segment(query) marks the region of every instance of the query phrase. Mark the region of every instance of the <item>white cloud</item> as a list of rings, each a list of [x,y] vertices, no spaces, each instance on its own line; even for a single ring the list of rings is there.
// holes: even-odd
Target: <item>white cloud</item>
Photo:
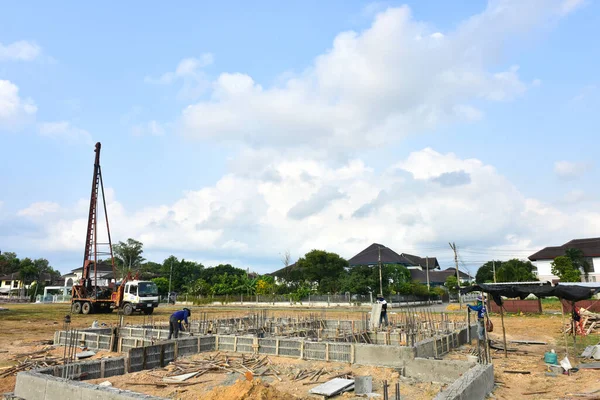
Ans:
[[[42,136],[64,141],[70,143],[83,143],[88,144],[92,143],[92,136],[88,131],[74,126],[68,121],[60,121],[56,122],[47,122],[39,124],[39,134]]]
[[[554,165],[554,172],[559,178],[569,180],[578,178],[584,175],[591,167],[590,163],[580,162],[558,161]]]
[[[290,249],[295,258],[314,248],[325,249],[350,257],[373,242],[384,243],[399,251],[424,247],[438,246],[444,249],[430,255],[450,259],[447,241],[452,240],[463,246],[536,250],[544,246],[572,238],[598,234],[600,215],[597,211],[581,209],[567,212],[536,199],[527,198],[491,166],[474,159],[462,159],[453,154],[442,154],[428,148],[411,154],[379,174],[357,159],[332,168],[326,162],[307,159],[282,157],[271,161],[268,167],[276,172],[278,180],[232,172],[225,175],[214,185],[187,192],[178,200],[170,204],[127,211],[117,200],[112,190],[106,190],[113,240],[132,237],[142,241],[148,254],[174,254],[191,259],[232,260],[272,259],[276,264],[281,250]],[[80,251],[87,221],[86,199],[77,207],[65,207],[70,213],[45,214],[40,226],[43,233],[39,239],[21,238],[28,245],[50,250]],[[459,184],[441,185],[435,177],[459,177]],[[257,264],[259,272],[269,271]]]
[[[138,136],[148,135],[155,136],[161,136],[165,135],[165,129],[162,124],[154,120],[150,120],[147,124],[140,124],[133,126],[132,131],[133,135]]]
[[[213,81],[210,99],[188,106],[181,115],[182,131],[189,136],[227,141],[237,141],[259,147],[268,146],[294,148],[302,146],[340,152],[379,146],[399,139],[409,134],[433,128],[458,119],[470,121],[481,119],[483,115],[475,104],[484,101],[507,101],[523,94],[530,85],[522,82],[516,65],[504,70],[497,67],[502,48],[507,39],[517,35],[521,35],[563,14],[563,1],[532,1],[499,0],[490,1],[485,11],[466,20],[455,31],[441,32],[429,28],[428,24],[413,20],[408,7],[390,8],[378,14],[370,28],[360,32],[342,32],[336,36],[330,49],[317,57],[304,72],[288,77],[275,86],[265,87],[243,72],[221,74]]]
[[[178,81],[183,81],[183,86],[179,92],[179,97],[185,100],[193,100],[206,91],[209,86],[209,82],[202,68],[211,65],[214,61],[213,55],[209,53],[205,53],[199,58],[185,58],[180,61],[174,72],[166,72],[158,78],[148,76],[144,79],[146,83],[162,85],[168,85]]]
[[[34,119],[37,111],[37,108],[31,99],[22,99],[19,95],[19,88],[14,84],[7,80],[0,80],[0,128],[13,129],[18,127],[25,123],[30,122]]]
[[[53,202],[37,202],[32,204],[28,207],[17,212],[17,216],[32,217],[39,217],[44,215],[48,213],[57,213],[60,209],[60,204]]]
[[[0,61],[29,61],[33,60],[39,56],[41,52],[41,48],[36,44],[32,42],[22,40],[6,45],[0,44]]]
[[[586,0],[564,0],[562,3],[561,8],[560,10],[562,14],[568,14],[572,12],[576,9],[582,6],[586,3]]]

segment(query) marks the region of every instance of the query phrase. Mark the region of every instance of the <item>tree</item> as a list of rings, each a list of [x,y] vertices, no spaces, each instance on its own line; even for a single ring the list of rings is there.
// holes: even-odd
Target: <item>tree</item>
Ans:
[[[579,270],[584,273],[586,283],[589,279],[589,274],[591,271],[591,265],[585,258],[582,250],[574,248],[566,249],[565,254],[571,261],[573,266]]]
[[[159,295],[166,295],[168,292],[168,287],[169,283],[168,278],[162,277],[157,277],[159,278],[154,278],[150,280],[155,283],[157,287]]]
[[[455,275],[452,275],[448,276],[445,282],[445,285],[450,293],[453,294],[457,294],[458,292],[458,281]]]
[[[385,273],[381,275],[383,275],[385,279],[384,281],[384,291],[389,291],[389,289],[393,290],[395,292],[399,292],[400,287],[405,283],[409,283],[411,280],[410,272],[405,266],[397,264],[389,264],[383,269]],[[387,285],[390,288],[385,288]]]
[[[296,265],[301,272],[304,279],[307,283],[317,282],[319,292],[324,293],[335,293],[339,291],[341,287],[339,278],[345,274],[345,269],[349,267],[348,262],[337,254],[328,252],[321,250],[312,250],[299,259]]]
[[[512,259],[501,263],[500,268],[496,268],[496,277],[498,282],[523,282],[538,281],[536,274],[535,276],[536,267],[529,261],[525,261],[517,259]]]
[[[113,253],[121,265],[123,277],[125,276],[127,272],[139,267],[145,259],[142,257],[143,249],[143,243],[142,243],[129,237],[125,243],[120,241],[119,243],[113,246]]]
[[[551,264],[551,273],[559,277],[562,282],[580,282],[581,278],[580,277],[581,273],[579,268],[575,267],[571,259],[567,256],[559,256],[554,259]]]
[[[5,252],[0,255],[0,275],[4,275],[13,273],[18,272],[20,265],[20,261],[16,253],[12,252]]]
[[[496,271],[498,271],[503,263],[500,261],[488,261],[480,267],[477,271],[475,279],[477,283],[485,283],[494,282],[494,275],[493,271],[495,266]]]

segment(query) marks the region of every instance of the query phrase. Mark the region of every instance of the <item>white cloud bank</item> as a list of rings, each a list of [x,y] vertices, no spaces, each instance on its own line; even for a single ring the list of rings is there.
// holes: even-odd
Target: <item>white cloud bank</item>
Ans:
[[[89,144],[93,143],[91,134],[85,130],[72,125],[69,121],[59,121],[57,122],[47,122],[39,124],[39,134],[42,136],[71,143],[80,143]]]
[[[175,203],[127,211],[109,189],[107,198],[113,238],[117,240],[133,237],[143,242],[148,253],[172,253],[197,259],[278,259],[278,254],[289,248],[295,257],[315,248],[326,249],[350,257],[372,242],[382,242],[400,251],[421,246],[443,246],[450,240],[464,246],[475,244],[480,247],[536,249],[565,239],[597,235],[600,224],[600,212],[580,209],[575,212],[567,212],[536,199],[527,198],[492,167],[476,159],[462,159],[451,153],[441,154],[429,148],[413,153],[378,174],[358,159],[340,166],[332,168],[324,162],[300,158],[275,160],[253,176],[232,172],[222,177],[215,185],[188,192]],[[81,251],[87,220],[87,199],[82,199],[77,207],[59,207],[50,203],[37,203],[18,214],[25,216],[38,216],[40,235],[36,238],[11,238],[22,241],[21,246],[33,246],[52,251]],[[248,265],[262,272],[268,272],[260,265]],[[439,251],[441,258],[449,251]]]
[[[483,114],[479,107],[482,102],[506,101],[521,95],[530,87],[538,85],[540,81],[524,82],[519,75],[519,66],[497,69],[502,46],[511,39],[552,21],[575,9],[578,2],[549,0],[492,0],[483,12],[464,21],[453,31],[441,33],[430,28],[428,24],[414,20],[408,7],[390,8],[376,16],[371,27],[361,32],[347,31],[336,36],[329,50],[318,56],[306,70],[286,80],[280,85],[265,87],[243,72],[222,73],[212,83],[210,98],[188,106],[183,112],[180,120],[182,132],[192,137],[239,142],[252,146],[305,147],[342,151],[376,147],[396,140],[412,133],[435,128],[442,124],[458,120],[471,121],[481,119]]]
[[[554,165],[554,172],[559,178],[567,180],[571,180],[579,178],[585,174],[591,167],[590,163],[581,162],[557,161]]]
[[[22,40],[6,45],[0,43],[0,61],[31,61],[35,59],[39,56],[41,52],[41,48],[36,44],[32,42]]]
[[[31,99],[24,99],[19,96],[19,88],[13,83],[7,80],[0,80],[0,130],[11,130],[17,128],[25,123],[30,122],[34,119],[37,111],[37,107]]]

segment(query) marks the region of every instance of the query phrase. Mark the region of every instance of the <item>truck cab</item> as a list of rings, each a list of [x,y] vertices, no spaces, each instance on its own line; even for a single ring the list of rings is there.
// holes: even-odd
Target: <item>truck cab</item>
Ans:
[[[123,294],[123,313],[126,315],[130,315],[134,311],[138,311],[148,315],[152,314],[154,309],[158,306],[159,302],[158,290],[156,284],[150,281],[142,281],[134,280],[125,283]]]

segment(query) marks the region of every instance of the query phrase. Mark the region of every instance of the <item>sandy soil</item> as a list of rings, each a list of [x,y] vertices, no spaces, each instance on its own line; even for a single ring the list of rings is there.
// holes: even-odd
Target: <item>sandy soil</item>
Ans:
[[[503,351],[492,350],[492,355],[497,386],[493,393],[496,398],[509,400],[518,399],[556,399],[583,398],[568,395],[575,393],[591,392],[600,389],[600,373],[596,370],[581,370],[570,375],[559,375],[555,377],[546,376],[547,367],[544,361],[544,353],[553,349],[557,352],[560,361],[565,354],[564,340],[560,333],[561,321],[561,316],[526,316],[513,315],[505,317],[506,340],[522,340],[543,341],[548,345],[521,345],[508,343],[508,348],[514,348],[519,351],[513,353],[509,352],[506,359]],[[491,319],[494,324],[494,332],[490,333],[490,338],[496,341],[502,342],[502,334],[501,321],[499,315],[492,315]],[[447,358],[454,359],[464,359],[471,347],[466,345],[464,350],[452,352]],[[571,347],[569,355],[569,359],[574,368],[580,362],[590,362],[575,358]],[[530,371],[527,375],[506,373],[505,370]],[[598,342],[597,334],[595,338],[589,337],[590,340]],[[567,340],[572,344],[572,337]]]
[[[562,359],[564,352],[564,342],[560,333],[561,316],[532,316],[506,315],[505,320],[507,340],[535,340],[548,342],[545,346],[525,345],[508,345],[519,348],[518,353],[509,353],[508,360],[500,353],[494,353],[495,374],[499,384],[493,393],[497,399],[547,399],[568,398],[568,393],[592,391],[600,388],[600,374],[593,370],[582,370],[570,376],[562,375],[555,377],[545,376],[544,352],[554,348]],[[48,345],[42,340],[51,340],[55,331],[63,328],[63,317],[69,313],[69,305],[6,304],[10,311],[0,313],[0,371],[16,363],[13,359],[16,354],[38,351]],[[201,382],[198,386],[172,387],[162,389],[161,395],[185,399],[197,398],[225,385],[231,388],[239,377],[234,374],[207,374],[194,379]],[[415,384],[397,377],[394,370],[354,367],[355,374],[374,375],[376,391],[381,389],[381,381],[386,378],[392,385],[399,379],[402,385],[402,394],[412,398],[430,398],[439,390],[439,386],[427,384]],[[282,383],[271,377],[263,377],[261,381],[271,388],[289,395],[304,396],[313,385],[302,385],[303,382],[290,384],[288,377]],[[192,307],[194,317],[201,312],[207,312],[211,317],[240,316],[257,311],[251,307]],[[89,327],[95,319],[110,326],[117,323],[116,314],[76,315],[72,318],[72,327]],[[160,370],[109,378],[117,386],[131,382],[147,382],[152,373],[157,376],[152,379],[163,379]],[[351,310],[334,309],[327,312],[327,319],[360,319],[362,314]],[[281,316],[300,315],[321,312],[313,309],[269,310],[269,315]],[[154,322],[167,322],[169,315],[177,308],[160,306],[152,317]],[[307,368],[299,360],[276,358],[277,362],[290,369]],[[0,378],[0,393],[13,391],[15,377]],[[500,317],[492,314],[495,330],[490,336],[496,340],[502,341]],[[148,317],[134,315],[126,318],[126,324],[137,325],[148,321]],[[262,387],[252,389],[253,385],[246,383],[232,390],[246,390],[261,393]],[[448,358],[465,359],[467,349],[451,353]],[[327,369],[350,369],[347,364],[327,363]],[[527,370],[532,373],[528,375],[507,374],[503,370]],[[220,392],[214,392],[220,400],[236,399],[241,397],[228,397]],[[584,361],[575,359],[571,348],[570,359],[573,366]],[[62,348],[51,351],[52,356],[62,357]],[[130,385],[129,389],[141,391],[144,386]],[[587,338],[591,342],[600,340],[597,336]],[[528,395],[531,392],[549,392]],[[95,358],[108,355],[99,353]]]
[[[276,395],[284,394],[284,399],[295,398],[303,399],[315,397],[308,394],[308,390],[327,381],[332,377],[350,371],[359,376],[368,375],[373,377],[374,393],[383,394],[383,383],[385,379],[393,387],[387,391],[392,396],[395,382],[401,382],[401,394],[411,399],[433,399],[441,387],[441,384],[419,383],[409,379],[400,377],[398,372],[393,369],[376,367],[354,366],[345,363],[300,361],[296,359],[280,357],[270,357],[274,367],[280,374],[281,382],[272,376],[254,377],[253,381],[257,380],[261,383],[252,383],[246,382],[246,377],[239,373],[209,373],[187,380],[187,384],[197,382],[196,385],[178,387],[174,384],[167,387],[156,387],[153,383],[160,383],[169,372],[169,367],[129,374],[130,375],[93,380],[88,382],[100,383],[104,381],[110,381],[113,386],[121,388],[158,396],[188,400],[201,398],[218,400],[231,399],[280,399]],[[299,370],[308,369],[316,371],[323,368],[330,374],[321,377],[318,382],[311,382],[308,378],[300,381],[292,381]],[[189,357],[193,360],[206,358],[217,353],[205,353]],[[269,396],[260,397],[263,389],[258,390],[257,387],[263,387],[265,383],[269,386]],[[348,393],[341,398],[354,398],[353,393]],[[250,392],[249,397],[243,397],[246,392]],[[234,352],[229,356],[238,357]]]

